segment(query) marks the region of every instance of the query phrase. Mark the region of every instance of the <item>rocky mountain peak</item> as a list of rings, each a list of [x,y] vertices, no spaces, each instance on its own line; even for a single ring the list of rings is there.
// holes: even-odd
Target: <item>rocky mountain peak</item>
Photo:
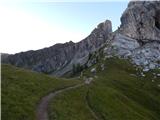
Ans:
[[[113,32],[112,31],[112,24],[110,20],[106,20],[105,22],[100,23],[97,27],[97,28],[105,31],[109,33]]]
[[[143,42],[155,41],[159,41],[160,43],[160,33],[159,35],[160,29],[160,2],[158,1],[131,1],[128,5],[128,7],[124,12],[121,18],[121,27],[120,32],[125,35],[131,38],[133,38]]]
[[[159,68],[160,66],[160,62],[159,64],[160,58],[160,1],[131,1],[128,5],[127,9],[124,12],[121,18],[121,25],[119,29],[114,34],[114,38],[111,45],[112,47],[108,49],[108,53],[116,55],[125,58],[130,58],[134,64],[138,65],[143,66],[145,71],[149,70],[150,69]]]

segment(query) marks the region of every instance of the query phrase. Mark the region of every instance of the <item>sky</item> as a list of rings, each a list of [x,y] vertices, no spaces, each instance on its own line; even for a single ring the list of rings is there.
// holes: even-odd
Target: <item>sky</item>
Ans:
[[[73,0],[71,1],[62,0],[58,2],[56,1],[41,1],[39,2],[35,0],[29,1],[31,0],[25,1],[13,1],[6,0],[5,1],[0,0],[0,53],[7,53],[12,54],[24,51],[42,49],[42,48],[51,46],[57,43],[63,43],[71,41],[77,42],[83,39],[88,36],[91,32],[99,23],[103,22],[107,19],[111,20],[112,22],[113,31],[117,29],[120,24],[120,18],[123,12],[127,8],[128,1],[102,1],[100,2],[92,0],[88,1],[78,1],[74,2]]]

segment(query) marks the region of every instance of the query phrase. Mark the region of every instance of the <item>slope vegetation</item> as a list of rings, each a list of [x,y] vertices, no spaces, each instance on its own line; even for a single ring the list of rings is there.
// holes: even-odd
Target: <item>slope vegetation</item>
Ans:
[[[9,65],[2,65],[2,78],[1,85],[2,89],[1,94],[2,98],[1,102],[2,102],[1,106],[2,108],[1,112],[3,120],[34,120],[36,116],[36,109],[39,102],[42,97],[51,92],[54,91],[71,86],[78,84],[80,82],[76,80],[71,80],[56,78],[50,77],[46,75],[34,72],[29,71],[24,69],[20,69]]]
[[[135,67],[126,60],[124,60],[117,58],[110,58],[106,59],[102,59],[95,65],[87,70],[83,72],[83,77],[88,77],[93,78],[93,82],[89,85],[84,87],[79,88],[73,91],[67,91],[56,97],[51,104],[50,111],[50,119],[52,120],[56,119],[57,120],[93,120],[98,118],[100,120],[156,120],[160,120],[160,83],[160,79],[157,75],[160,71],[158,70],[150,71],[145,73],[139,68]],[[90,71],[95,67],[97,71],[94,76]],[[104,70],[100,67],[104,64]],[[95,113],[96,117],[91,113]]]

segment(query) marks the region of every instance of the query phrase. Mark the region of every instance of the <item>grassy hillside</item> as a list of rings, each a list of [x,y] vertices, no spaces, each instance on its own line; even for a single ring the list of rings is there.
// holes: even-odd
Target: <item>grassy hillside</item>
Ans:
[[[139,76],[140,70],[137,70],[130,64],[125,60],[109,59],[105,61],[105,65],[106,67],[105,71],[99,71],[98,76],[91,88],[89,92],[89,100],[93,108],[101,119],[122,120],[159,120],[160,118],[160,87],[158,87],[158,84],[160,84],[159,78],[154,78],[152,74],[152,72],[148,72],[145,77]]]
[[[90,118],[91,113],[87,107],[86,109],[87,103],[95,113],[100,120],[159,120],[160,118],[160,78],[152,74],[155,73],[160,73],[160,71],[156,70],[145,73],[141,75],[142,72],[141,69],[137,69],[131,64],[126,60],[121,60],[117,58],[110,58],[106,60],[101,59],[96,66],[95,64],[92,68],[96,68],[97,72],[95,77],[90,73],[90,69],[86,70],[83,76],[93,77],[94,81],[88,86],[77,89],[73,91],[69,91],[61,94],[54,99],[51,105],[50,112],[51,119],[57,118],[57,120],[88,120],[92,119],[94,120],[93,115]],[[104,64],[105,68],[104,70],[101,70],[101,65]]]
[[[94,120],[94,118],[88,108],[86,101],[86,96],[87,90],[88,90],[86,86],[84,86],[79,88],[78,88],[74,90],[67,91],[57,96],[56,95],[56,99],[53,99],[53,101],[50,107],[50,120]]]
[[[1,97],[2,95],[1,108],[2,106],[1,112],[2,116],[2,120],[34,120],[35,118],[35,113],[37,105],[41,97],[45,96],[48,93],[55,90],[66,87],[75,85],[76,84],[80,82],[76,80],[70,80],[54,78],[50,77],[46,75],[22,69],[17,68],[9,65],[2,65],[2,79],[1,84],[2,90]]]
[[[126,60],[115,58],[102,59],[103,57],[99,59],[98,63],[89,68],[83,72],[82,82],[84,77],[92,77],[93,81],[91,84],[72,89],[59,94],[54,98],[50,104],[49,111],[49,116],[51,120],[96,120],[97,118],[100,120],[160,120],[160,77],[156,76],[156,74],[160,73],[160,70],[153,70],[142,74],[142,71],[139,67],[138,69],[131,64]],[[7,65],[2,65],[2,120],[35,120],[35,113],[37,105],[40,99],[48,93],[65,87],[75,85],[81,82],[74,79],[70,80],[54,78],[46,75],[33,72]],[[96,74],[94,75],[90,72],[92,68],[96,68]],[[102,70],[102,64],[104,64],[104,70]]]

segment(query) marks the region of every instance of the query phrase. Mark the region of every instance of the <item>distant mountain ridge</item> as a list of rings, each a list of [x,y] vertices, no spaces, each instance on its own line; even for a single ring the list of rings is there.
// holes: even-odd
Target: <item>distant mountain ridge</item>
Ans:
[[[2,58],[2,62],[11,64],[16,66],[30,69],[35,71],[42,72],[55,75],[58,76],[60,76],[66,73],[67,72],[72,70],[73,63],[74,64],[79,64],[83,65],[87,62],[89,53],[91,53],[101,47],[106,41],[109,35],[112,31],[112,28],[111,21],[107,20],[105,22],[101,23],[92,31],[90,35],[81,41],[77,43],[72,42],[72,41],[62,44],[57,44],[52,46],[48,48],[45,48],[40,50],[23,52],[12,55],[7,56],[9,57]]]

